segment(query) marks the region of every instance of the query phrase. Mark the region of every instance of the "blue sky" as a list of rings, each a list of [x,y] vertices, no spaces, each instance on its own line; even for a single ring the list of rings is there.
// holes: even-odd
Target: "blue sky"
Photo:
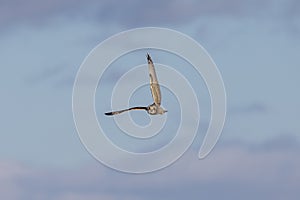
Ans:
[[[11,1],[0,1],[0,24],[1,108],[0,195],[1,199],[49,199],[74,200],[87,199],[180,199],[186,198],[193,199],[295,199],[299,197],[300,165],[299,124],[300,102],[299,86],[300,18],[300,4],[297,0],[227,1],[218,0],[208,1],[135,1],[128,2],[106,1],[75,1],[66,0],[42,1],[32,0],[26,1],[15,0]],[[93,159],[80,142],[73,123],[71,102],[73,82],[80,65],[87,54],[99,43],[108,37],[121,31],[143,26],[157,26],[175,29],[192,37],[206,49],[215,61],[223,77],[227,92],[228,104],[227,120],[221,138],[213,152],[205,160],[198,160],[196,151],[202,140],[201,134],[187,153],[173,165],[159,172],[143,175],[132,175],[120,173],[107,168]],[[113,68],[107,75],[107,80],[114,80],[123,74]],[[165,63],[167,59],[154,52],[159,63]],[[109,90],[114,81],[109,81],[105,87]],[[110,104],[106,103],[99,108],[100,112]],[[209,112],[203,103],[204,115]],[[130,68],[124,68],[124,73]]]

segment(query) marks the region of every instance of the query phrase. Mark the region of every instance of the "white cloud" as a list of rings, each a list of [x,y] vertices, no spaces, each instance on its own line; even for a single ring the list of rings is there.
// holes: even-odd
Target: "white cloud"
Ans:
[[[203,160],[198,160],[195,152],[189,152],[173,165],[163,170],[153,173],[141,175],[135,175],[120,173],[102,166],[100,163],[92,163],[88,166],[77,169],[64,170],[58,169],[41,169],[37,170],[15,163],[2,161],[0,165],[1,176],[0,181],[1,189],[0,198],[13,200],[26,199],[53,199],[66,200],[73,199],[77,200],[86,199],[139,199],[162,199],[166,198],[179,199],[183,197],[193,197],[200,196],[204,194],[213,197],[209,199],[231,199],[231,197],[242,197],[246,195],[245,199],[280,199],[284,196],[288,199],[294,199],[299,196],[298,185],[300,178],[300,171],[299,146],[291,148],[274,148],[270,149],[258,148],[250,148],[240,145],[229,145],[214,150],[210,156]]]

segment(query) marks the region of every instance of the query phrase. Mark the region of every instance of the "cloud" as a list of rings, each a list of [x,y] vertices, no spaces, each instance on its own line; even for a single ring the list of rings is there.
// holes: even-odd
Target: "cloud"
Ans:
[[[226,16],[237,17],[267,17],[269,14],[270,20],[274,17],[294,17],[298,15],[297,8],[298,1],[290,0],[284,2],[284,6],[281,1],[271,1],[267,0],[259,1],[247,1],[231,0],[225,1],[221,0],[205,1],[188,0],[184,1],[175,0],[171,2],[167,2],[156,0],[150,2],[146,1],[141,1],[135,0],[130,3],[126,2],[102,0],[100,1],[93,0],[88,2],[84,1],[58,0],[47,1],[30,0],[26,2],[19,0],[13,1],[4,1],[0,7],[0,25],[10,25],[16,23],[30,23],[42,25],[46,20],[59,16],[66,16],[75,19],[83,18],[99,22],[104,22],[116,23],[126,27],[147,26],[151,26],[161,24],[171,24],[175,25],[179,23],[185,23],[205,16],[222,17]]]
[[[261,114],[270,112],[270,108],[265,104],[260,102],[255,102],[242,106],[236,106],[229,108],[228,114],[246,114],[259,113]]]
[[[22,199],[57,199],[61,200],[78,199],[154,199],[180,199],[184,198],[193,199],[198,198],[221,199],[296,199],[299,195],[298,189],[300,178],[300,163],[299,154],[300,150],[298,142],[293,148],[283,147],[277,148],[278,145],[268,149],[262,148],[265,144],[263,144],[255,150],[242,143],[233,143],[225,145],[221,145],[210,154],[210,156],[203,160],[197,160],[195,152],[190,152],[186,154],[173,165],[163,170],[153,173],[141,175],[135,175],[120,173],[107,168],[96,162],[76,169],[46,169],[44,168],[36,169],[16,163],[2,161],[0,164],[0,195],[1,199],[9,199],[13,200]]]
[[[60,1],[59,0],[47,1],[29,0],[25,2],[21,0],[15,0],[13,1],[2,1],[0,8],[0,25],[10,25],[14,23],[22,23],[27,22],[41,24],[50,17],[61,14],[65,13],[66,14],[70,13],[76,7],[73,1],[68,0]]]

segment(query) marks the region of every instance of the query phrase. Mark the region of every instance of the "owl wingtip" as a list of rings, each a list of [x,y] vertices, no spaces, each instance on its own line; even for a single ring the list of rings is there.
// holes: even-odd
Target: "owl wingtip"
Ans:
[[[151,57],[149,53],[147,53],[147,57],[148,63],[152,62],[152,61]]]

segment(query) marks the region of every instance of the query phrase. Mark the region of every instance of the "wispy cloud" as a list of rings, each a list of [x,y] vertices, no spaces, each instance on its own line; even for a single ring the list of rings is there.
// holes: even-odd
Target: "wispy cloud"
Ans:
[[[229,108],[228,114],[246,114],[259,113],[261,114],[270,112],[270,109],[266,104],[258,102],[254,102],[244,106],[236,106]]]
[[[298,1],[292,0],[285,1],[283,6],[281,1],[271,1],[267,0],[259,1],[247,1],[231,0],[227,1],[219,0],[208,1],[200,0],[201,1],[191,0],[184,1],[175,0],[171,2],[163,2],[158,0],[150,1],[140,1],[136,0],[129,2],[112,1],[104,0],[99,1],[93,0],[88,2],[84,1],[80,1],[62,0],[46,1],[30,0],[26,2],[19,0],[13,1],[5,1],[1,3],[0,12],[0,25],[9,25],[22,22],[42,25],[47,19],[57,16],[67,16],[73,18],[85,18],[99,22],[107,21],[114,22],[127,27],[144,26],[159,24],[170,23],[175,25],[179,23],[185,23],[197,18],[205,16],[222,17],[226,16],[233,17],[255,17],[264,18],[269,16],[271,18],[277,17],[282,18],[293,18],[298,15],[297,9]]]
[[[13,200],[22,199],[58,199],[62,200],[75,199],[153,199],[164,199],[168,198],[175,199],[205,197],[212,199],[287,199],[294,199],[299,196],[298,185],[300,178],[300,160],[297,159],[300,151],[299,144],[292,148],[285,147],[278,148],[276,144],[272,149],[259,148],[255,151],[240,143],[222,146],[214,150],[212,154],[207,158],[203,160],[198,160],[194,152],[190,152],[173,165],[161,171],[144,175],[133,175],[120,173],[102,166],[100,163],[92,163],[91,165],[76,169],[69,170],[41,169],[35,170],[32,168],[15,163],[2,161],[0,165],[0,185],[5,187],[0,188],[0,195],[1,199],[9,199]]]

